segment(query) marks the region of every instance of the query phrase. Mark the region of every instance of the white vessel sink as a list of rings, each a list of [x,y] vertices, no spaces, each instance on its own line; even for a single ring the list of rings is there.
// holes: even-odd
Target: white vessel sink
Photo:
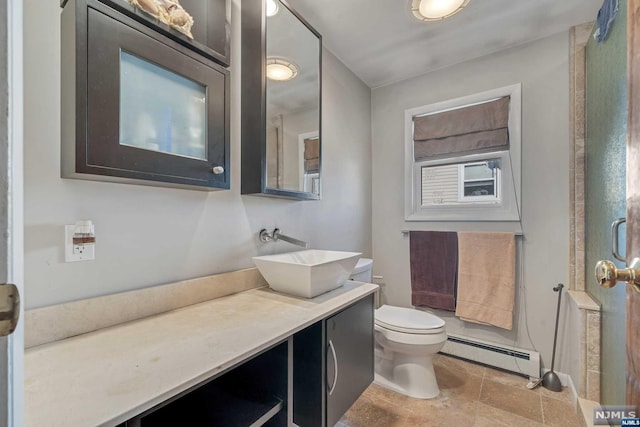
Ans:
[[[274,255],[252,257],[253,261],[271,288],[276,291],[302,297],[311,298],[342,286],[349,277],[362,253],[322,250],[305,250]]]

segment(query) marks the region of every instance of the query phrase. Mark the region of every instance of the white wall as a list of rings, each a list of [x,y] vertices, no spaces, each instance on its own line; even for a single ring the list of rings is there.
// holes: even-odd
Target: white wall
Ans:
[[[516,296],[517,314],[513,331],[462,322],[446,312],[438,311],[439,315],[446,317],[448,331],[500,343],[536,349],[541,352],[545,366],[550,367],[557,294],[551,290],[555,284],[568,281],[569,193],[568,157],[569,97],[568,33],[562,33],[532,43],[373,90],[372,95],[373,165],[373,240],[374,274],[384,276],[384,296],[389,303],[404,306],[410,306],[409,239],[399,231],[408,227],[404,222],[404,156],[404,110],[522,82],[522,225],[524,239],[518,250],[523,262],[518,268],[524,277]],[[424,230],[487,230],[496,225],[487,223],[425,223],[417,224]],[[563,348],[564,337],[577,332],[576,325],[569,325],[569,329],[562,327],[557,354],[573,353],[574,348]],[[555,369],[568,373],[572,370],[565,358],[559,357],[562,361]]]
[[[296,250],[294,246],[284,243],[262,245],[257,240],[257,232],[262,228],[280,227],[283,232],[311,242],[312,247],[359,251],[371,255],[371,145],[370,90],[334,56],[325,50],[323,60],[323,201],[299,202],[240,195],[240,25],[239,0],[234,0],[232,12],[231,139],[231,191],[205,192],[64,179],[60,178],[60,12],[57,1],[25,0],[25,233],[26,307],[31,308],[149,286],[252,266],[251,255]],[[78,219],[91,219],[96,223],[97,242],[95,262],[63,263],[63,226]]]

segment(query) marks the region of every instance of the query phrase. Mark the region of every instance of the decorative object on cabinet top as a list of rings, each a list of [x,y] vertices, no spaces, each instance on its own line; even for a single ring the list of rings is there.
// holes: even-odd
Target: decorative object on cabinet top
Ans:
[[[180,4],[178,0],[128,0],[131,5],[141,9],[162,22],[181,32],[193,40],[191,29],[194,23],[194,19]]]
[[[230,0],[98,0],[103,3],[203,56],[209,58],[226,67],[230,66]],[[69,0],[62,0],[62,8]]]

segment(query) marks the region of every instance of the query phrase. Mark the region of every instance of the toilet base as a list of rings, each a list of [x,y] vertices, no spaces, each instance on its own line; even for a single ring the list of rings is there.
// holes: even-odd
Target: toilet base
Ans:
[[[437,397],[440,392],[436,379],[432,361],[434,355],[422,356],[418,357],[414,356],[406,356],[395,352],[393,360],[386,360],[382,357],[376,358],[374,383],[383,387],[407,396],[420,399],[431,399]]]

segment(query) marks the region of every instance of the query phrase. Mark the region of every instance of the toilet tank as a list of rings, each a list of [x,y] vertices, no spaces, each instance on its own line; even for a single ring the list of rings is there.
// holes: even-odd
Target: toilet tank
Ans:
[[[350,276],[350,279],[356,281],[368,283],[372,283],[372,260],[365,258],[360,258],[357,263],[353,271]]]

